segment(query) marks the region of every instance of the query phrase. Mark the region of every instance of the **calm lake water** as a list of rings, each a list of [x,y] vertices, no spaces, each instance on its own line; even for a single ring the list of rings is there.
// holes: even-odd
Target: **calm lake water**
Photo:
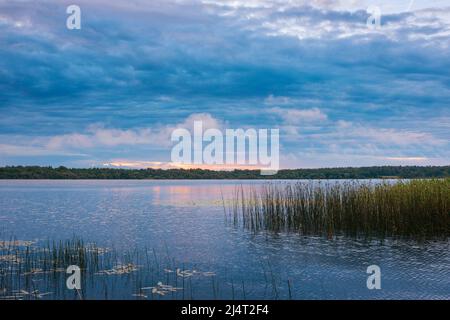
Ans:
[[[226,298],[286,299],[290,296],[295,299],[450,299],[450,241],[430,241],[422,243],[406,241],[358,241],[346,239],[330,240],[317,237],[303,237],[296,234],[254,234],[226,223],[222,199],[230,196],[236,185],[259,184],[264,181],[168,181],[98,180],[94,181],[4,180],[0,182],[0,238],[8,239],[11,235],[21,240],[31,240],[42,243],[48,240],[69,239],[75,236],[87,242],[94,242],[103,247],[113,247],[120,251],[149,248],[163,255],[169,256],[183,265],[214,273],[217,284],[221,287],[213,293],[215,298]],[[368,290],[366,285],[367,277],[366,268],[374,264],[380,266],[382,274],[382,290]],[[217,286],[209,280],[198,280],[193,298],[212,298],[211,285]],[[117,286],[113,298],[133,298],[125,282]],[[93,284],[88,296],[92,298],[102,298]],[[159,280],[153,277],[144,279],[143,287],[152,285]],[[288,279],[291,285],[289,294]]]

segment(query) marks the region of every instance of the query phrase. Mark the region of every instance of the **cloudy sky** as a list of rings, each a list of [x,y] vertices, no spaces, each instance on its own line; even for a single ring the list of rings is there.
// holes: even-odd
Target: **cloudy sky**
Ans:
[[[170,159],[172,129],[191,126],[194,120],[203,120],[210,128],[280,128],[281,164],[284,168],[383,165],[449,165],[450,154],[450,1],[322,0],[311,1],[291,0],[124,0],[56,1],[0,0],[0,165],[43,165],[85,167],[109,165],[146,166],[164,166]],[[81,30],[66,29],[67,5],[76,4],[81,8]],[[381,28],[369,28],[367,9],[373,5],[381,9]]]

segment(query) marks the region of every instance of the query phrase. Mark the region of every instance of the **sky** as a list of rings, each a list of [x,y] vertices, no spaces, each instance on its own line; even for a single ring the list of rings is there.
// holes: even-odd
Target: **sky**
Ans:
[[[191,128],[194,121],[201,120],[209,128],[276,128],[280,130],[280,160],[282,168],[302,168],[389,165],[450,165],[450,1],[400,0],[396,1],[272,0],[129,0],[125,1],[83,0],[60,1],[0,0],[0,165],[34,165],[78,167],[171,167],[171,132],[177,128]],[[81,30],[68,30],[66,7],[73,4],[81,7]],[[381,17],[379,28],[369,28],[367,21],[371,15],[366,9],[374,6],[380,9]]]

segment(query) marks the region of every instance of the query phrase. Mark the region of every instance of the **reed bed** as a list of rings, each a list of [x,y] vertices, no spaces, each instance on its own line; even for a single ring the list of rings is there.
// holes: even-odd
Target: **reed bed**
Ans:
[[[237,187],[234,193],[233,200],[228,212],[232,222],[256,232],[262,230],[278,232],[296,232],[306,235],[321,235],[329,237],[335,236],[392,238],[447,238],[450,234],[450,179],[433,179],[431,180],[415,180],[391,182],[329,182],[269,183],[259,187]]]
[[[24,241],[11,239],[9,240],[0,240],[0,300],[81,299],[193,299],[201,298],[206,299],[228,298],[232,296],[242,297],[249,293],[248,289],[240,290],[234,290],[227,284],[228,280],[223,277],[219,278],[214,271],[205,269],[206,265],[200,266],[177,261],[171,257],[168,251],[162,255],[153,250],[138,248],[128,251],[119,251],[113,248],[105,248],[77,239],[56,242]],[[65,286],[68,275],[66,271],[69,265],[75,265],[81,268],[81,290],[70,290]]]

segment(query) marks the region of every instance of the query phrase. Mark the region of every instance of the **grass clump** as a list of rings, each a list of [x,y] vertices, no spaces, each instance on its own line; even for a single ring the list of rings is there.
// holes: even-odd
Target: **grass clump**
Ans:
[[[447,238],[450,234],[450,179],[433,179],[431,180],[415,180],[377,183],[352,181],[343,183],[325,182],[269,183],[258,188],[252,187],[240,187],[236,190],[230,212],[233,223],[255,231],[264,230],[279,232],[284,231],[292,231],[307,235],[324,235],[330,237],[342,235],[354,237],[435,238]]]

